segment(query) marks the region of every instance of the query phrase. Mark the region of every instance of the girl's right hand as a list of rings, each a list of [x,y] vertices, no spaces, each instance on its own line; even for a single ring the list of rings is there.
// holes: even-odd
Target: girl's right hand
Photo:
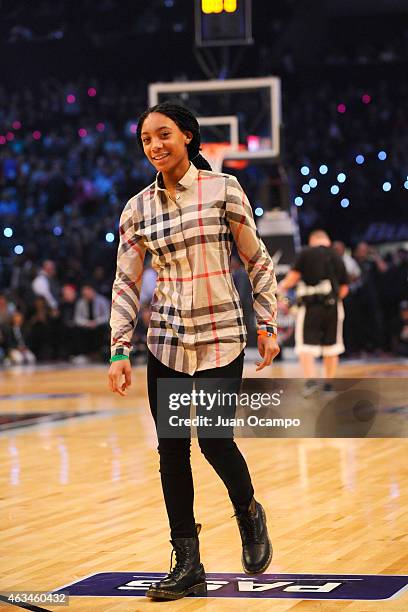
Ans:
[[[122,359],[124,360],[115,361],[111,363],[108,376],[109,380],[109,385],[112,392],[117,393],[122,396],[127,396],[127,388],[131,386],[131,365],[129,359]]]

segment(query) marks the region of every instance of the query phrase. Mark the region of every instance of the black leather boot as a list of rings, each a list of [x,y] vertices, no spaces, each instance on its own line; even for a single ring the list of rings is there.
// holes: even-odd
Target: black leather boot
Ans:
[[[238,525],[241,537],[243,549],[242,556],[242,563],[245,574],[258,574],[264,572],[271,562],[273,553],[271,543],[268,536],[265,513],[262,505],[253,498],[247,510],[236,509],[235,515]]]
[[[202,525],[197,525],[197,536],[190,538],[178,538],[170,541],[173,546],[171,558],[170,573],[159,582],[155,584],[151,584],[145,596],[155,599],[176,600],[191,594],[205,596],[207,592],[206,578],[204,568],[200,562],[198,534]],[[176,566],[172,568],[173,553],[176,553]]]

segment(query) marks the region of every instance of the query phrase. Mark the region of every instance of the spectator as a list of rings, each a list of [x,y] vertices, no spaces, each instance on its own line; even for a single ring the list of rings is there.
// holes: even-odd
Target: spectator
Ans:
[[[74,285],[65,284],[62,289],[62,293],[60,305],[60,356],[64,359],[71,358],[78,354],[79,350],[79,331],[75,324],[75,309],[77,301],[77,291]]]
[[[0,325],[5,325],[9,322],[11,315],[15,312],[15,307],[13,303],[9,302],[4,294],[0,292]]]
[[[348,276],[349,282],[349,290],[351,284],[356,282],[360,278],[361,274],[361,270],[356,261],[353,257],[346,252],[346,248],[344,242],[339,241],[335,241],[333,244],[333,248],[343,260]]]
[[[81,297],[76,304],[75,309],[74,321],[79,330],[79,351],[81,356],[86,356],[96,360],[101,357],[105,344],[108,340],[110,309],[110,303],[106,298],[96,292],[94,288],[89,284],[82,286]]]
[[[342,241],[337,241],[332,244],[334,249],[342,259],[345,266],[349,282],[349,292],[343,301],[344,311],[344,340],[346,356],[352,356],[353,352],[357,351],[357,341],[355,337],[358,332],[355,328],[356,322],[356,318],[360,315],[354,310],[359,308],[358,303],[359,299],[356,294],[361,286],[361,270],[355,259],[350,255],[346,253],[345,245]]]
[[[36,358],[32,351],[28,347],[26,341],[27,332],[26,327],[24,324],[24,317],[22,313],[16,310],[11,317],[10,326],[8,327],[6,340],[7,350],[7,355],[12,364],[18,365],[29,364],[33,364],[36,362]]]
[[[397,355],[404,357],[408,357],[408,301],[403,301],[400,305],[400,310],[398,316],[393,320],[392,345],[393,352]]]
[[[58,350],[58,334],[56,333],[55,320],[51,316],[49,307],[45,298],[41,296],[34,298],[34,312],[29,320],[28,331],[28,345],[30,349],[35,355],[38,361],[46,361],[57,358]]]
[[[387,271],[387,266],[376,250],[365,242],[361,242],[356,247],[354,255],[361,270],[361,280],[358,286],[353,292],[349,312],[349,325],[353,331],[349,347],[352,353],[358,354],[382,349],[384,345],[383,327],[383,319],[379,292],[379,288],[382,283],[382,275]]]
[[[112,291],[112,286],[111,279],[107,277],[105,269],[102,265],[97,265],[94,269],[92,276],[92,285],[98,288],[98,291],[101,295],[110,300]]]
[[[32,288],[36,296],[44,297],[49,307],[55,311],[58,309],[58,285],[55,279],[56,271],[55,263],[50,260],[44,261],[41,269],[37,276],[34,279],[32,283]]]

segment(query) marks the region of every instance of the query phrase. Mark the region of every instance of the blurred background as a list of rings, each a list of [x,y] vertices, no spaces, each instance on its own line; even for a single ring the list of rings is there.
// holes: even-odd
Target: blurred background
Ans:
[[[135,136],[138,115],[147,107],[149,83],[278,76],[281,80],[280,155],[266,163],[252,161],[225,163],[224,171],[237,175],[252,204],[260,227],[271,212],[285,211],[292,223],[291,241],[298,248],[314,228],[325,228],[345,261],[352,288],[346,302],[346,358],[408,355],[408,0],[316,0],[226,1],[196,0],[83,0],[78,5],[62,0],[0,1],[0,64],[2,76],[0,87],[0,363],[4,367],[22,363],[70,361],[78,363],[108,359],[110,295],[116,260],[118,219],[126,201],[154,179],[155,173],[138,148]],[[239,117],[241,151],[256,151],[264,138],[265,110],[250,93],[243,92],[233,113]],[[143,304],[135,337],[135,359],[143,360],[146,329],[155,276],[147,260],[142,297]],[[244,305],[251,339],[255,336],[247,280],[239,260],[233,259],[234,277]],[[280,340],[291,346],[294,317],[291,301],[280,303]],[[221,111],[228,115],[227,103],[220,98]]]

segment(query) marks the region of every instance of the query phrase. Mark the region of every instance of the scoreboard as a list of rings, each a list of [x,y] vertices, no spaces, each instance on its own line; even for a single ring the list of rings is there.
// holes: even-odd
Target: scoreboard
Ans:
[[[237,11],[237,0],[201,0],[201,8],[203,13],[205,14],[220,13],[224,11],[232,13]]]
[[[252,44],[251,0],[195,0],[195,16],[196,42],[197,46],[219,46]]]

